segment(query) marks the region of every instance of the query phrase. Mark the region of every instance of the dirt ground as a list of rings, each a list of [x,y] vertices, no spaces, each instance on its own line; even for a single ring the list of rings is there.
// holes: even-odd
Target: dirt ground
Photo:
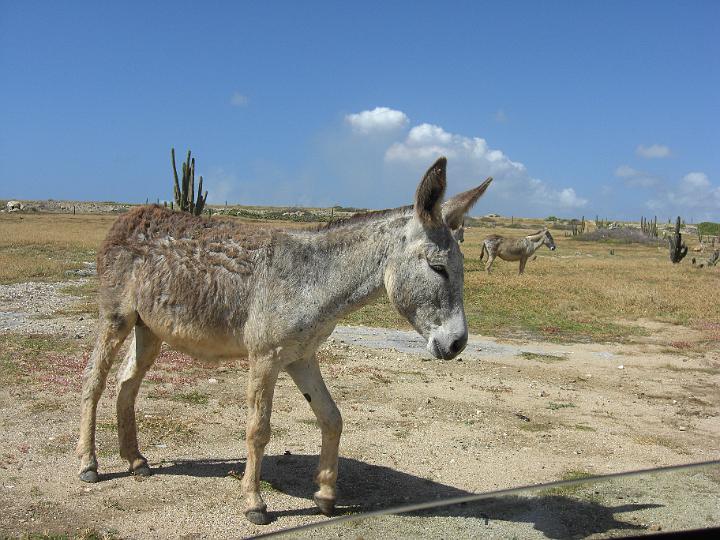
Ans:
[[[693,330],[645,321],[650,333],[630,344],[557,344],[528,341],[501,341],[474,335],[460,359],[445,362],[429,359],[420,338],[411,333],[356,327],[340,327],[322,350],[322,372],[344,416],[339,485],[339,513],[351,514],[402,504],[604,473],[720,459],[720,352],[688,355],[668,354],[667,342],[694,339]],[[76,350],[68,353],[40,352],[21,379],[0,389],[0,536],[20,537],[35,534],[94,534],[126,538],[211,538],[244,537],[325,520],[312,505],[312,477],[321,439],[310,408],[286,375],[279,379],[273,410],[273,436],[267,448],[262,477],[264,495],[275,520],[267,527],[252,526],[244,519],[239,503],[239,479],[244,468],[245,370],[240,364],[203,365],[172,351],[164,351],[144,383],[138,402],[140,446],[157,474],[142,480],[129,476],[117,452],[113,374],[99,407],[98,442],[101,482],[92,485],[79,482],[74,449],[77,433],[80,375],[92,344],[93,322],[85,317],[52,317],[56,309],[73,301],[59,290],[68,284],[22,284],[0,286],[0,335],[52,334],[77,342]],[[626,485],[543,493],[543,498],[518,496],[511,510],[508,499],[482,509],[472,506],[462,511],[433,511],[318,532],[316,536],[381,537],[531,537],[570,538],[608,536],[720,524],[720,475],[717,468],[658,481],[634,480]]]

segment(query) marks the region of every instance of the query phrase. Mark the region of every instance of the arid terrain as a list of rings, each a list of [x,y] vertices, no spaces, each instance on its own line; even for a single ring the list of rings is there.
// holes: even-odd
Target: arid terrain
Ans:
[[[720,326],[710,300],[717,291],[718,271],[673,267],[658,247],[639,246],[596,247],[555,234],[558,252],[541,252],[520,278],[515,264],[499,262],[490,277],[480,271],[477,247],[485,230],[474,227],[466,236],[466,305],[471,328],[471,342],[459,359],[445,362],[429,358],[419,337],[405,330],[368,327],[368,322],[387,327],[401,326],[382,302],[341,325],[322,351],[322,370],[344,417],[339,486],[339,514],[353,514],[397,505],[591,475],[720,459],[720,353],[717,348]],[[141,446],[156,474],[148,479],[131,478],[117,452],[113,372],[99,408],[98,440],[101,483],[84,485],[77,478],[76,443],[80,377],[92,345],[94,323],[92,259],[94,250],[112,218],[103,216],[69,219],[62,235],[50,218],[9,215],[0,219],[0,259],[6,262],[0,292],[0,536],[43,538],[208,538],[243,537],[325,520],[314,508],[312,475],[321,439],[311,410],[287,376],[281,376],[275,395],[272,436],[263,465],[263,492],[275,521],[263,528],[244,520],[239,503],[240,478],[244,465],[244,361],[209,366],[165,349],[144,382],[137,402]],[[477,537],[530,537],[571,538],[609,536],[720,524],[720,475],[715,468],[660,482],[635,481],[630,489],[591,488],[550,493],[539,499],[518,499],[518,510],[436,511],[331,532],[350,537]],[[672,296],[671,288],[684,283],[684,300]],[[526,310],[506,298],[528,299]],[[642,265],[636,270],[631,251]]]

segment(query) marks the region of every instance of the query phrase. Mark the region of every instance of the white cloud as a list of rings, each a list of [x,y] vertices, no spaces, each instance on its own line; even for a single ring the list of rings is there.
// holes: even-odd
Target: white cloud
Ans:
[[[640,173],[639,171],[627,165],[621,165],[616,169],[615,174],[616,176],[624,178],[630,178]]]
[[[441,155],[448,157],[454,176],[466,184],[479,181],[488,176],[494,176],[493,194],[505,200],[504,208],[514,208],[517,213],[538,211],[537,207],[571,209],[584,207],[589,201],[577,195],[573,188],[554,189],[541,180],[531,177],[522,163],[511,160],[500,150],[490,148],[485,139],[478,137],[469,137],[445,131],[442,127],[430,124],[421,124],[410,129],[404,141],[393,143],[385,152],[386,163],[414,166],[418,164],[426,165]]]
[[[494,117],[496,122],[501,123],[507,123],[508,119],[508,118],[504,110],[500,109],[495,113]]]
[[[230,100],[230,104],[237,107],[245,107],[248,103],[248,97],[238,92],[234,92]]]
[[[588,200],[577,196],[573,188],[566,188],[560,191],[558,201],[560,205],[566,208],[574,208],[583,207],[587,204]]]
[[[409,122],[409,118],[403,112],[385,107],[377,107],[372,110],[366,110],[359,113],[346,115],[345,121],[352,126],[353,130],[362,134],[368,134],[379,131],[385,132],[404,128]]]
[[[655,210],[667,210],[674,214],[685,215],[692,219],[705,219],[716,221],[720,210],[720,185],[715,186],[704,172],[689,172],[679,181],[676,186],[662,193],[658,193],[656,197],[646,203],[649,207]]]
[[[657,144],[653,144],[649,146],[645,146],[641,144],[636,149],[636,154],[639,156],[650,159],[655,158],[664,158],[670,156],[670,149],[668,146]]]
[[[700,191],[711,186],[710,182],[706,174],[702,172],[692,172],[687,174],[682,178],[681,183],[681,189],[689,191],[700,189]]]
[[[627,165],[620,165],[615,171],[616,176],[624,179],[624,183],[628,186],[635,187],[649,188],[659,184],[659,179],[645,172],[633,168]]]

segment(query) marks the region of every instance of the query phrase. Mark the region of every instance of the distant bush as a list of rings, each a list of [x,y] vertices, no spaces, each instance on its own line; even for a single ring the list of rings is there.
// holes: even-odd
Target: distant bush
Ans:
[[[616,228],[614,229],[598,229],[594,231],[575,236],[573,239],[577,240],[627,244],[632,243],[636,243],[648,245],[657,245],[664,242],[657,238],[652,238],[645,235],[641,230],[632,228]]]
[[[346,212],[352,213],[367,212],[367,209],[362,208],[350,207],[345,207],[338,205],[336,205],[332,207],[332,208],[337,211]]]
[[[720,236],[720,223],[708,222],[702,222],[698,224],[698,234],[703,235]]]
[[[230,215],[247,219],[268,220],[273,220],[299,222],[327,222],[331,220],[331,216],[317,214],[304,210],[300,210],[296,209],[287,211],[279,211],[257,212],[241,209],[230,209],[221,213],[225,215]]]
[[[555,222],[559,220],[558,219],[556,216],[550,216],[546,218],[545,221]]]

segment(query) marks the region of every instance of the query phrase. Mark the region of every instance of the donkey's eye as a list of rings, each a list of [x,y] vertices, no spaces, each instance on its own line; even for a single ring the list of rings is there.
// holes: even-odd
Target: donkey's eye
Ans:
[[[432,270],[446,279],[448,279],[449,275],[446,267],[442,265],[434,264],[430,264],[430,266]]]

